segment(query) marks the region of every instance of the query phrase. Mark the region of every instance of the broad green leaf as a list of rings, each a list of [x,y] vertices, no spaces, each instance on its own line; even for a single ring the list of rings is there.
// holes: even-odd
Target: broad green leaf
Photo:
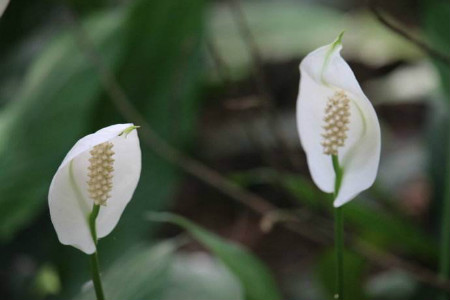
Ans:
[[[229,269],[240,281],[245,291],[246,299],[255,300],[266,299],[264,300],[277,299],[281,299],[281,295],[274,280],[266,266],[257,258],[241,246],[232,242],[226,240],[206,230],[192,222],[180,216],[168,213],[149,213],[148,218],[154,221],[167,222],[175,224],[182,227],[190,233],[196,240],[207,248],[225,264]]]
[[[101,91],[98,76],[91,66],[91,64],[79,50],[72,34],[66,34],[58,37],[43,51],[31,68],[16,99],[6,106],[0,115],[0,179],[3,183],[0,187],[0,240],[8,239],[18,230],[31,222],[36,215],[41,212],[46,203],[46,193],[53,174],[64,155],[77,139],[90,130],[90,119],[94,111],[96,100]],[[117,64],[121,51],[120,42],[120,25],[123,15],[119,12],[97,15],[86,23],[96,47],[100,49],[107,64],[112,67]]]
[[[371,299],[397,300],[398,299],[409,299],[418,298],[418,291],[419,283],[408,273],[401,270],[396,269],[392,269],[379,273],[374,276],[365,284],[365,288],[367,292]]]
[[[424,1],[422,4],[423,21],[425,29],[425,37],[432,47],[438,51],[448,56],[450,52],[450,4],[448,1],[436,0],[431,0],[429,1]],[[450,105],[449,97],[450,95],[450,65],[441,61],[432,57],[431,57],[441,77],[441,85],[446,97],[444,98],[448,105]]]
[[[175,251],[178,247],[176,241],[171,240],[160,243],[153,247],[140,247],[130,250],[124,255],[105,272],[102,281],[106,298],[111,300],[130,299],[161,299],[164,293],[164,289],[168,279],[171,264]],[[85,291],[75,299],[84,300],[90,300],[96,298],[91,282],[89,282]]]
[[[0,115],[0,178],[2,182],[0,189],[0,240],[5,241],[33,222],[38,215],[46,215],[48,186],[55,171],[66,153],[79,138],[104,126],[125,121],[108,98],[100,81],[98,72],[79,47],[72,30],[63,31],[37,56],[26,77],[17,99],[9,102]],[[200,36],[202,29],[203,1],[194,2],[137,0],[130,6],[111,11],[107,10],[81,21],[89,39],[110,71],[116,73],[130,100],[159,133],[180,148],[185,147],[191,136],[196,117],[201,70],[200,55]],[[143,147],[143,165],[141,179],[133,199],[125,211],[116,229],[106,238],[101,240],[99,245],[105,269],[120,254],[144,237],[151,237],[154,224],[142,225],[142,211],[163,208],[170,202],[180,175],[174,166]],[[50,243],[37,246],[47,249],[43,253],[55,253],[50,259],[56,261],[62,272],[62,298],[72,295],[86,276],[85,259],[77,250],[59,244],[47,216],[45,239]],[[177,22],[172,21],[176,14]]]
[[[128,96],[132,99],[145,115],[148,122],[167,140],[176,145],[185,145],[190,139],[197,111],[200,82],[202,72],[201,45],[203,34],[204,0],[182,1],[171,0],[167,1],[140,0],[133,3],[130,9],[130,13],[126,21],[126,63],[122,65],[119,78]]]
[[[400,215],[385,211],[367,201],[352,201],[344,206],[344,214],[346,222],[353,225],[356,230],[364,237],[385,247],[398,249],[406,253],[417,254],[427,258],[435,258],[437,246],[435,239],[421,230],[421,229]],[[277,179],[287,191],[291,193],[301,204],[316,211],[327,211],[331,214],[332,207],[330,195],[322,192],[308,180],[303,176],[288,174],[283,174]],[[265,171],[263,177],[252,172],[242,172],[233,177],[237,179],[240,183],[246,184],[251,182],[265,180],[269,182],[273,182],[273,175],[269,172]]]
[[[262,56],[269,61],[285,61],[303,56],[327,41],[332,40],[343,30],[347,30],[346,34],[344,51],[346,57],[362,61],[370,65],[382,65],[400,59],[409,60],[423,56],[420,51],[379,23],[372,14],[363,10],[349,14],[343,14],[337,9],[330,6],[301,1],[242,1],[241,6]],[[230,4],[226,2],[218,2],[210,8],[208,22],[209,34],[218,51],[234,76],[239,77],[247,75],[251,61],[248,49],[239,30]]]
[[[208,300],[212,299],[223,300],[239,300],[244,299],[243,290],[239,281],[221,262],[207,254],[203,253],[195,253],[183,254],[179,253],[174,259],[171,266],[168,283],[164,295],[161,300]]]
[[[442,99],[442,104],[436,101],[432,105],[432,114],[429,115],[427,142],[429,158],[429,166],[428,171],[431,178],[432,186],[432,201],[430,213],[434,228],[438,228],[440,235],[440,253],[439,257],[440,263],[440,273],[446,273],[442,270],[448,269],[449,265],[444,262],[449,257],[446,249],[444,236],[450,234],[444,230],[450,226],[445,224],[449,211],[448,207],[450,184],[450,142],[449,138],[450,112],[450,66],[448,62],[444,62],[431,56],[432,61],[440,75],[441,81],[441,93],[435,93]],[[432,0],[423,2],[421,11],[427,40],[432,47],[449,57],[450,49],[450,2],[443,0]],[[445,295],[440,297],[444,299]]]
[[[0,177],[3,183],[0,189],[0,239],[7,239],[33,219],[45,206],[47,189],[52,176],[64,155],[77,139],[104,126],[124,121],[104,94],[98,73],[77,44],[73,32],[69,31],[60,35],[44,49],[33,64],[16,100],[7,105],[0,115],[0,135],[2,141],[0,145]],[[82,26],[107,67],[113,72],[120,69],[120,80],[134,105],[139,109],[159,133],[181,147],[189,140],[195,121],[201,69],[199,61],[203,1],[187,5],[178,1],[159,2],[143,0],[135,2],[133,7],[124,11],[107,11],[93,16]],[[173,166],[151,153],[144,151],[143,156],[144,163],[141,181],[151,183],[138,188],[135,198],[143,200],[131,202],[129,217],[123,216],[132,223],[137,222],[142,208],[153,209],[163,206],[171,196],[178,177]],[[134,239],[146,230],[141,230],[124,233],[123,237]],[[152,202],[146,201],[148,194],[152,194]],[[177,22],[172,22],[174,14],[178,14]]]
[[[343,209],[345,221],[353,225],[362,236],[389,248],[396,248],[406,253],[417,254],[429,258],[434,258],[436,254],[436,242],[433,237],[425,233],[421,229],[399,215],[387,212],[372,204],[367,201],[359,201],[357,199],[345,205]],[[304,205],[317,209],[318,202],[322,209],[331,211],[333,208],[330,200],[330,196],[319,191],[315,194],[310,190],[314,187],[311,182],[306,181],[302,176],[283,176],[283,183],[286,189],[292,193]]]
[[[103,273],[102,281],[106,298],[111,300],[132,299],[186,300],[208,300],[212,299],[223,300],[239,300],[243,299],[241,287],[238,280],[220,263],[204,253],[192,253],[188,254],[176,253],[181,241],[175,239],[161,242],[151,247],[142,245],[127,251],[122,257]],[[95,299],[95,295],[91,281],[85,285],[84,291],[75,298],[81,300]]]
[[[117,73],[119,82],[130,100],[156,132],[164,139],[180,149],[186,148],[191,140],[197,113],[202,65],[200,61],[200,44],[202,28],[204,0],[196,0],[187,2],[174,0],[165,1],[139,0],[129,4],[124,23],[124,55]],[[108,252],[102,255],[112,259],[129,245],[149,234],[149,227],[156,227],[154,223],[143,226],[143,211],[162,209],[170,203],[181,175],[176,166],[161,158],[142,143],[143,151],[143,165],[141,177],[133,199],[126,209],[116,230],[101,242],[101,247]],[[100,127],[122,120],[108,102],[99,108],[106,111],[93,121]]]

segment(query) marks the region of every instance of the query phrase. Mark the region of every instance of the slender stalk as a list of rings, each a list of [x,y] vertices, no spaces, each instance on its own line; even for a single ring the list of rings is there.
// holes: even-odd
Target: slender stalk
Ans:
[[[91,270],[94,287],[97,299],[98,300],[104,300],[104,294],[100,276],[99,267],[99,263],[98,256],[97,252],[92,253],[90,256]]]
[[[343,253],[344,249],[343,234],[343,218],[342,207],[337,207],[339,208],[335,208],[335,239],[336,261],[336,290],[335,299],[342,300],[344,299],[344,271],[343,273],[344,268],[343,264],[344,262]]]
[[[97,249],[94,253],[90,255],[91,273],[97,300],[104,300],[104,294],[101,280],[100,276],[99,265],[99,258]],[[89,225],[92,237],[97,248],[97,242],[96,222],[95,222],[100,210],[100,206],[94,203],[93,209],[89,217]]]
[[[336,293],[334,298],[338,300],[344,300],[344,259],[343,255],[344,251],[344,236],[343,213],[343,207],[337,207],[334,214],[335,216],[335,242],[336,264]],[[335,187],[333,197],[335,200],[340,190],[342,179],[343,171],[339,164],[338,158],[336,155],[332,155],[332,162],[336,177],[335,180]]]
[[[97,241],[96,224],[96,219],[99,213],[100,207],[99,205],[95,204],[94,203],[92,211],[89,217],[89,225],[91,233],[91,235],[94,241],[95,245],[97,245]]]

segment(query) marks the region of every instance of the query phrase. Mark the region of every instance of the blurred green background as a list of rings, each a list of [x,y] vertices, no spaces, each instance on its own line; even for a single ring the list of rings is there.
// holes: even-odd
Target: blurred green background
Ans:
[[[86,254],[59,243],[50,221],[47,203],[48,184],[66,153],[79,138],[110,124],[133,121],[110,97],[124,92],[128,101],[145,120],[142,127],[153,129],[159,137],[190,157],[219,172],[218,180],[263,198],[262,216],[225,191],[212,186],[218,175],[192,169],[186,159],[178,159],[147,134],[141,134],[143,169],[138,189],[115,230],[99,244],[101,265],[107,299],[225,300],[332,299],[334,283],[334,267],[331,201],[312,184],[298,138],[295,121],[295,105],[299,82],[298,64],[307,53],[330,42],[345,29],[343,56],[348,61],[380,117],[383,141],[380,171],[375,185],[345,207],[345,221],[348,239],[345,261],[347,299],[446,299],[442,292],[449,284],[438,279],[439,235],[443,201],[448,184],[450,67],[381,24],[365,2],[354,0],[255,1],[153,0],[96,0],[38,1],[12,0],[0,22],[0,299],[94,299]],[[446,56],[450,53],[450,5],[447,0],[378,1],[376,5],[388,19]]]

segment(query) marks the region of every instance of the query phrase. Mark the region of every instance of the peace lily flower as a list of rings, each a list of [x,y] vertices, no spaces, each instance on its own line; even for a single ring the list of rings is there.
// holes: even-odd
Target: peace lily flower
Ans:
[[[331,44],[321,47],[307,55],[300,64],[301,77],[297,105],[297,122],[301,143],[306,154],[310,172],[315,183],[322,191],[329,193],[335,192],[336,176],[333,164],[332,157],[337,158],[342,174],[340,187],[334,201],[334,206],[339,207],[351,200],[361,192],[370,187],[375,180],[379,163],[381,141],[379,123],[373,107],[361,88],[350,67],[340,55],[342,34]]]
[[[117,224],[123,211],[130,200],[139,180],[141,168],[141,154],[136,127],[132,124],[117,124],[102,129],[79,140],[68,153],[56,172],[51,183],[48,197],[51,219],[59,239],[62,244],[74,246],[89,255],[96,251],[96,242],[93,238],[89,224],[89,218],[93,210],[94,205],[100,207],[96,221],[96,237],[101,238],[107,236]]]

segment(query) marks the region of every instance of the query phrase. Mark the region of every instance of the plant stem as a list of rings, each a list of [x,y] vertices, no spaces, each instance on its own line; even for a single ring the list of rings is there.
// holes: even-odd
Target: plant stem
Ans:
[[[100,276],[99,269],[99,263],[98,256],[97,252],[92,253],[90,256],[91,270],[94,287],[97,299],[98,300],[104,300],[104,295]]]
[[[342,207],[337,207],[339,208],[335,208],[335,239],[336,261],[336,290],[335,299],[342,300],[344,299],[344,278],[343,265],[344,261],[343,254],[344,249],[343,236],[343,220]]]
[[[344,251],[344,236],[343,213],[343,207],[336,207],[334,215],[335,215],[335,242],[336,264],[336,293],[334,298],[338,300],[344,300],[344,259],[343,255]],[[339,164],[338,158],[336,155],[332,155],[332,162],[336,177],[335,178],[335,187],[333,196],[334,200],[336,199],[340,189],[342,180],[343,171]]]
[[[89,225],[92,237],[96,246],[97,246],[97,242],[96,223],[96,219],[99,213],[100,207],[99,205],[95,204],[94,203],[92,211],[89,217]]]
[[[97,300],[105,300],[104,295],[99,269],[99,260],[97,248],[94,253],[90,255],[91,273]],[[97,244],[98,238],[97,240],[96,223],[96,219],[99,213],[100,205],[94,204],[92,211],[89,217],[89,225],[92,237],[94,241],[96,248]]]

